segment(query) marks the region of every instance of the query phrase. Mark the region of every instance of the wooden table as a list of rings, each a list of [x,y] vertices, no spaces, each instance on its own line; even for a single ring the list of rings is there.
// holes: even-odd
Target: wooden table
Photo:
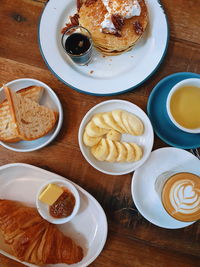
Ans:
[[[18,78],[31,77],[47,83],[56,92],[63,106],[64,112],[64,121],[62,129],[57,138],[48,146],[38,151],[29,153],[15,153],[0,146],[0,165],[17,162],[28,163],[51,171],[70,179],[84,188],[96,198],[105,210],[107,216],[109,229],[108,238],[104,249],[97,259],[90,266],[94,267],[127,266],[200,266],[200,221],[187,228],[178,230],[167,230],[155,226],[143,218],[137,210],[132,200],[130,189],[132,174],[117,176],[111,176],[100,173],[87,163],[80,151],[77,139],[78,128],[85,113],[96,104],[113,97],[98,97],[82,94],[71,89],[56,79],[46,66],[40,54],[37,38],[37,29],[40,15],[45,5],[46,0],[0,0],[0,19],[0,70],[1,84]],[[186,71],[200,73],[200,0],[163,0],[162,2],[168,16],[170,28],[170,38],[168,51],[164,61],[155,74],[143,85],[131,92],[114,97],[118,99],[128,100],[138,105],[145,111],[148,97],[153,87],[164,77],[172,73]],[[156,136],[153,149],[168,146]],[[14,264],[0,257],[0,266],[14,267]]]

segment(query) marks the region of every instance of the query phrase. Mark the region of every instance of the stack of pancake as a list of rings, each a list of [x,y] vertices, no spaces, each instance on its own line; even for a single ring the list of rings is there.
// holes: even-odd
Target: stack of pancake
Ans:
[[[101,0],[86,0],[82,5],[79,11],[79,24],[89,30],[92,36],[93,41],[96,48],[106,55],[112,55],[112,56],[121,54],[132,49],[136,42],[142,35],[145,30],[148,23],[148,13],[146,5],[144,0],[137,1],[140,3],[141,12],[139,16],[134,16],[128,19],[124,19],[124,24],[120,32],[120,36],[115,34],[103,33],[102,30],[101,24],[104,20],[104,18],[108,11],[105,6]],[[119,2],[122,0],[114,0]],[[89,1],[91,2],[88,4],[86,3]]]

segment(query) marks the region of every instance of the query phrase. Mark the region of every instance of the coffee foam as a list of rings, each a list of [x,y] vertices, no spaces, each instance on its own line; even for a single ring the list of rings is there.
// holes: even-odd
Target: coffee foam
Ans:
[[[162,198],[163,204],[168,213],[175,218],[182,221],[191,221],[195,220],[200,219],[200,177],[190,173],[179,173],[174,175],[165,183],[162,194]]]

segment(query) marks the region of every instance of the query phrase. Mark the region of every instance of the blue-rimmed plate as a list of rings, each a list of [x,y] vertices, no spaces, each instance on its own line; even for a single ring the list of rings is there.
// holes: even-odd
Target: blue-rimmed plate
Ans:
[[[154,88],[150,94],[147,107],[147,111],[155,132],[163,141],[172,146],[185,149],[192,149],[200,147],[200,134],[195,134],[187,133],[179,129],[171,122],[169,117],[167,113],[166,104],[167,97],[169,92],[174,85],[179,82],[185,79],[192,78],[200,78],[200,74],[198,74],[187,72],[179,72],[181,73],[176,73],[168,76],[161,80]]]
[[[69,16],[76,13],[76,1],[72,0],[64,1],[50,0],[47,4],[42,14],[39,26],[39,44],[42,55],[47,65],[54,75],[64,83],[74,89],[85,93],[97,95],[113,95],[125,92],[134,89],[149,78],[153,74],[160,64],[166,52],[168,44],[169,34],[167,19],[159,0],[146,0],[149,14],[149,24],[147,29],[142,37],[135,46],[134,49],[121,55],[112,57],[105,57],[94,49],[94,57],[88,66],[79,66],[74,64],[67,56],[63,50],[61,43],[61,30],[68,21]]]

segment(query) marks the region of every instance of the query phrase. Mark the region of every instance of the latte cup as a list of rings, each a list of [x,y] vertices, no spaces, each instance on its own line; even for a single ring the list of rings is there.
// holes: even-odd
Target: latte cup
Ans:
[[[157,178],[155,182],[155,189],[161,201],[163,206],[169,215],[175,219],[184,222],[190,222],[195,221],[200,219],[200,177],[192,173],[186,172],[179,172],[177,173],[169,171],[161,174]]]

